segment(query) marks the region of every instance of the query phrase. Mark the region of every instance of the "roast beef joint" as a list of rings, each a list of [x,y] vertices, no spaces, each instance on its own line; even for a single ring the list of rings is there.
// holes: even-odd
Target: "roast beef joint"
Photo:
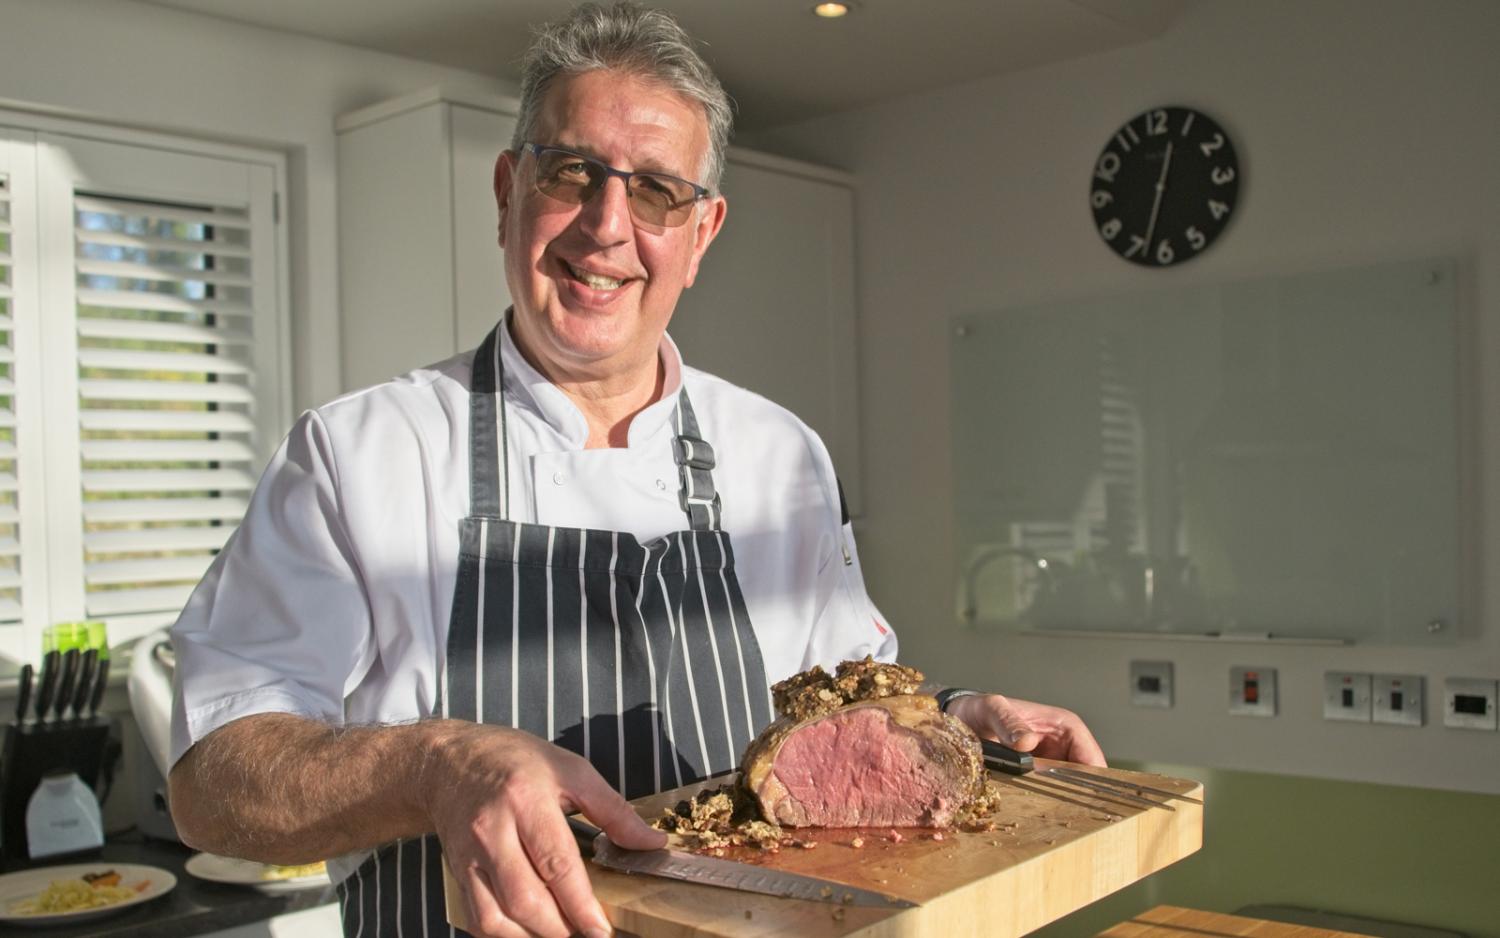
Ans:
[[[963,722],[940,711],[933,697],[918,693],[923,674],[908,667],[865,660],[843,662],[832,676],[815,666],[772,687],[778,717],[745,750],[736,785],[708,791],[668,812],[657,826],[689,835],[699,845],[810,846],[811,842],[784,833],[781,828],[940,828],[990,829],[983,817],[992,811],[999,790],[987,780],[979,739]]]

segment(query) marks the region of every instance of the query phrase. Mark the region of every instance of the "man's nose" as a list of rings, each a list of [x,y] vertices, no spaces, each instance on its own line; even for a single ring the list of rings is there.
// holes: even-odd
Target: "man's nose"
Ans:
[[[624,179],[613,177],[606,179],[598,191],[581,208],[579,222],[584,231],[600,243],[616,243],[628,239],[633,229],[633,222],[630,212],[629,195]]]

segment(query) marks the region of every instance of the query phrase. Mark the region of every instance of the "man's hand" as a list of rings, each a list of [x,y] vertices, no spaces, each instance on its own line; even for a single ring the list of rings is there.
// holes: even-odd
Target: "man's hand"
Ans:
[[[949,703],[948,712],[962,720],[983,738],[995,740],[1021,752],[1031,752],[1036,756],[1098,766],[1107,765],[1102,750],[1082,720],[1073,712],[1060,708],[995,694],[960,696]]]
[[[665,835],[649,827],[583,758],[521,731],[470,724],[457,724],[455,730],[438,744],[425,774],[433,828],[441,839],[451,871],[466,896],[472,932],[491,938],[527,936],[609,935],[612,929],[593,892],[565,814],[578,810],[625,849],[656,849],[665,845]]]

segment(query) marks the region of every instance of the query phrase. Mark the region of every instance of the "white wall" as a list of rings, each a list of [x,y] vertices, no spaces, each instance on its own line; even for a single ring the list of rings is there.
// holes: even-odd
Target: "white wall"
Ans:
[[[292,300],[293,406],[298,411],[339,394],[339,310],[334,118],[347,111],[437,83],[484,93],[514,94],[514,86],[465,72],[125,0],[0,0],[0,106],[60,111],[131,126],[266,147],[288,153]]]
[[[1200,4],[1160,39],[1128,49],[899,101],[758,136],[749,145],[848,168],[857,174],[860,358],[867,515],[859,541],[871,590],[903,638],[903,656],[941,679],[1064,703],[1082,712],[1113,756],[1500,793],[1500,735],[1442,728],[1438,693],[1444,676],[1500,677],[1500,484],[1500,282],[1500,5],[1489,0],[1222,0]],[[1479,514],[1483,600],[1479,639],[1440,649],[1378,647],[1316,648],[976,634],[954,625],[947,323],[950,316],[1060,300],[1132,293],[1434,256],[1455,256],[1469,276],[1467,299],[1477,317],[1479,479],[1486,483],[1469,513]],[[1246,177],[1232,226],[1203,257],[1174,270],[1144,270],[1125,263],[1106,250],[1092,226],[1085,185],[1103,140],[1133,114],[1162,103],[1196,106],[1216,117],[1234,136]],[[1428,725],[1420,729],[1328,723],[1321,719],[1321,674],[1326,669],[1426,675]],[[1227,716],[1227,670],[1235,663],[1279,668],[1282,714],[1272,721]],[[1176,663],[1177,705],[1168,712],[1127,705],[1127,660],[1167,658]]]

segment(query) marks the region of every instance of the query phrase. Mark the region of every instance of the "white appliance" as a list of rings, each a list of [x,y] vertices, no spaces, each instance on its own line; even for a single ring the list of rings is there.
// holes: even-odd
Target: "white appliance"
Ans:
[[[135,812],[138,829],[148,836],[175,841],[179,839],[169,813],[166,778],[169,768],[174,659],[166,630],[160,630],[141,637],[133,647],[127,685],[130,703],[143,749],[149,758],[135,758],[134,772]]]
[[[28,851],[32,859],[80,852],[102,847],[104,840],[102,819],[98,801],[92,789],[73,771],[60,770],[46,774],[28,802],[26,821]]]

